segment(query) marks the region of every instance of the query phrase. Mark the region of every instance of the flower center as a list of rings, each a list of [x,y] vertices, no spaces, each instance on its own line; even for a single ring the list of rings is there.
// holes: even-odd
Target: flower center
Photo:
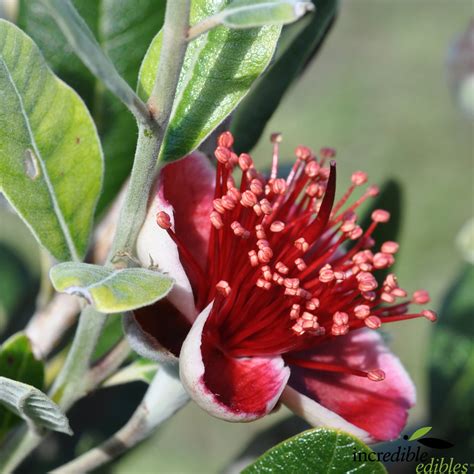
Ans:
[[[367,175],[360,171],[353,173],[350,186],[339,201],[335,202],[336,166],[334,161],[326,162],[335,156],[334,150],[327,148],[320,150],[319,159],[307,148],[300,146],[295,150],[296,160],[286,180],[278,177],[278,159],[279,135],[273,135],[273,163],[270,177],[266,178],[257,171],[249,154],[236,155],[232,150],[233,137],[227,132],[220,136],[215,154],[217,161],[214,209],[210,215],[211,229],[206,268],[201,268],[181,243],[171,227],[169,216],[162,212],[157,215],[157,223],[167,230],[178,246],[182,258],[195,289],[196,305],[201,311],[211,300],[215,300],[207,324],[207,330],[216,332],[220,347],[234,357],[283,355],[287,362],[309,368],[350,373],[379,381],[384,377],[378,369],[369,372],[332,365],[300,360],[291,353],[313,349],[316,344],[360,328],[378,329],[383,323],[421,317],[434,321],[437,315],[428,310],[412,314],[407,311],[410,303],[425,304],[430,300],[427,291],[417,290],[410,299],[399,285],[394,274],[389,274],[380,288],[373,273],[393,265],[398,247],[396,242],[384,242],[376,252],[372,234],[377,226],[390,220],[389,212],[380,209],[373,211],[371,224],[364,231],[357,223],[356,209],[366,200],[378,194],[378,189],[371,185],[352,205],[348,203],[355,189],[367,183]],[[234,170],[240,170],[240,184],[235,184]]]

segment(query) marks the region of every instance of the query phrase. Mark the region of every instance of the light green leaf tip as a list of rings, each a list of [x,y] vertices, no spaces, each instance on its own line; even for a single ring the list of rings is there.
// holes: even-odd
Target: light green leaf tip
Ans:
[[[54,287],[57,291],[80,296],[84,298],[100,312],[105,313],[118,313],[135,309],[149,305],[166,296],[171,289],[174,281],[169,277],[158,272],[142,268],[113,269],[90,264],[66,262],[57,265],[50,270],[50,277]]]
[[[94,210],[101,190],[103,167],[102,151],[93,120],[81,99],[72,89],[55,76],[46,64],[38,48],[30,37],[14,25],[0,19],[0,89],[2,99],[0,105],[0,189],[29,227],[39,242],[58,260],[80,259],[86,251],[91,230]]]
[[[420,438],[425,435],[429,432],[431,431],[432,427],[428,426],[424,427],[422,427],[418,429],[412,434],[408,440],[409,441],[413,441]]]
[[[283,25],[296,21],[308,12],[314,10],[314,4],[310,1],[286,0],[235,0],[223,10],[219,16],[222,23],[231,28],[244,28],[255,27],[273,24],[274,25]]]
[[[150,384],[154,377],[158,369],[158,365],[157,363],[146,359],[140,358],[117,372],[105,381],[102,386],[106,387],[140,381]]]
[[[35,427],[42,427],[71,435],[73,434],[67,418],[62,412],[58,406],[41,391],[30,385],[23,383],[4,377],[0,377],[0,402],[13,412]]]

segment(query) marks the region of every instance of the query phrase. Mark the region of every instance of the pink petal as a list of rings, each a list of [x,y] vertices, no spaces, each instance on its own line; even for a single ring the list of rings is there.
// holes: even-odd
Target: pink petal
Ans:
[[[177,364],[182,344],[189,331],[191,326],[188,320],[176,308],[167,298],[165,298],[150,306],[138,309],[132,314],[125,315],[124,320],[124,330],[131,347],[136,352],[142,356],[149,359],[164,363],[168,363]]]
[[[290,374],[289,370],[280,357],[267,358],[263,357],[245,358],[234,358],[227,355],[214,344],[216,334],[208,329],[205,325],[212,308],[212,302],[197,318],[182,347],[180,359],[180,377],[185,387],[199,406],[214,416],[228,421],[239,422],[250,421],[262,417],[273,409],[278,401]]]
[[[158,265],[161,271],[168,274],[175,279],[175,284],[168,298],[185,317],[191,322],[197,317],[191,283],[186,272],[186,267],[181,260],[178,248],[166,231],[159,227],[156,222],[156,216],[159,211],[166,211],[170,216],[172,225],[179,238],[199,263],[203,263],[207,255],[207,247],[210,229],[209,216],[212,207],[214,170],[205,156],[199,153],[193,153],[187,157],[164,167],[159,174],[153,194],[154,198],[150,204],[145,221],[137,239],[137,254],[144,267],[153,264]]]
[[[352,331],[346,336],[339,336],[320,346],[306,357],[319,362],[338,364],[364,370],[379,368],[385,372],[385,380],[377,382],[372,381],[366,378],[352,375],[304,369],[292,365],[289,385],[307,399],[297,402],[293,393],[289,405],[293,410],[311,420],[311,409],[309,400],[313,400],[319,410],[320,405],[337,414],[349,423],[369,433],[373,440],[389,440],[397,438],[406,423],[409,408],[415,404],[415,389],[411,380],[398,359],[386,348],[379,334],[369,330]],[[305,410],[300,410],[302,405]],[[282,400],[287,401],[284,396]]]

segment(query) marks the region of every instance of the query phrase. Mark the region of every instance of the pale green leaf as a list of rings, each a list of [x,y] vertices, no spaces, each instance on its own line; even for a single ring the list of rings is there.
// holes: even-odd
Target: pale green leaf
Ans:
[[[106,387],[124,384],[132,382],[141,381],[150,384],[154,377],[158,369],[158,365],[157,363],[146,359],[140,358],[117,372],[105,381],[102,386]]]
[[[269,26],[244,30],[233,30],[220,25],[189,44],[179,82],[173,110],[160,155],[162,161],[173,161],[192,151],[228,116],[246,94],[253,83],[266,68],[274,52],[281,30],[281,26]],[[161,32],[153,40],[141,66],[139,78],[139,96],[144,100],[148,99],[156,77],[162,40]],[[192,2],[191,15],[191,24],[196,24],[220,11],[219,7],[225,6],[228,2],[221,3],[209,0],[197,0]]]
[[[90,264],[67,262],[55,266],[51,270],[50,275],[54,288],[58,291],[77,295],[84,298],[100,312],[105,313],[117,313],[134,309],[152,304],[166,295],[170,290],[173,283],[172,279],[156,271],[140,268],[113,269]]]
[[[361,441],[353,436],[341,431],[327,428],[319,428],[306,431],[285,441],[270,449],[252,464],[242,471],[243,474],[258,474],[262,473],[283,474],[293,473],[304,474],[327,473],[331,472],[338,473],[346,473],[369,474],[386,473],[384,466],[378,461],[367,458],[374,452]]]
[[[91,229],[94,210],[100,192],[103,169],[102,154],[95,127],[87,109],[78,95],[51,72],[33,41],[13,24],[0,20],[0,89],[2,93],[0,112],[0,189],[27,224],[41,244],[45,247],[59,260],[78,259],[85,254]]]
[[[281,25],[290,23],[296,21],[309,11],[313,10],[314,7],[311,1],[288,0],[235,0],[218,15],[221,23],[232,28],[245,28],[261,26],[272,24],[277,24]]]
[[[62,412],[58,406],[41,391],[30,385],[4,377],[0,377],[0,403],[35,427],[41,427],[71,435],[72,433],[67,417]]]

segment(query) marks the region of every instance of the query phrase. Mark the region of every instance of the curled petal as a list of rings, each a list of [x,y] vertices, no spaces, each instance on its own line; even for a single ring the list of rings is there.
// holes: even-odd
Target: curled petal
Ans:
[[[182,259],[177,246],[165,230],[158,226],[156,218],[159,211],[164,211],[169,215],[172,228],[180,240],[199,264],[203,266],[206,256],[210,230],[209,217],[212,206],[214,172],[209,162],[202,154],[194,153],[174,163],[167,165],[161,170],[156,183],[145,221],[137,239],[137,253],[141,263],[145,266],[152,264],[158,265],[161,271],[168,274],[175,279],[175,284],[168,298],[191,323],[197,315],[195,307],[192,286],[186,266],[186,262]]]
[[[301,402],[290,400],[289,407],[311,421],[311,400],[315,402],[314,409],[319,410],[321,405],[336,414],[348,423],[368,433],[373,441],[389,440],[398,437],[406,422],[409,408],[413,406],[415,401],[415,389],[411,380],[398,359],[385,346],[379,334],[368,330],[351,331],[347,336],[340,336],[332,339],[305,356],[317,362],[341,365],[364,370],[381,369],[385,374],[385,380],[373,381],[366,378],[350,374],[310,370],[299,367],[291,367],[292,372],[289,384],[294,390],[300,393]],[[283,397],[284,402],[288,400]]]
[[[280,357],[268,357],[235,358],[225,354],[215,343],[216,333],[205,325],[212,308],[212,302],[197,318],[183,345],[180,358],[180,376],[184,385],[197,404],[213,416],[235,422],[246,422],[262,417],[273,409],[278,401],[289,377],[289,370]]]

